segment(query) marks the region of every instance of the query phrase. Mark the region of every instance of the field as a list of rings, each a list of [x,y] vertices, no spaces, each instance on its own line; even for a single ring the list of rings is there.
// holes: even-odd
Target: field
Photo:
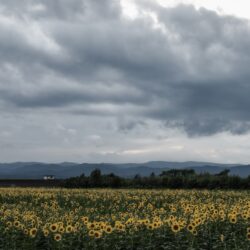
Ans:
[[[36,188],[0,188],[0,249],[23,249],[27,250],[32,249],[129,249],[200,249],[240,249],[245,250],[250,249],[250,191],[219,191],[173,190],[128,190],[94,189],[75,190]]]

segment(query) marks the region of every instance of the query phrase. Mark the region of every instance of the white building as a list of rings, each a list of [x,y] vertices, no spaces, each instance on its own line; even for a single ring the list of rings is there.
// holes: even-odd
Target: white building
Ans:
[[[54,180],[55,178],[55,176],[53,175],[46,175],[42,178],[45,180]]]

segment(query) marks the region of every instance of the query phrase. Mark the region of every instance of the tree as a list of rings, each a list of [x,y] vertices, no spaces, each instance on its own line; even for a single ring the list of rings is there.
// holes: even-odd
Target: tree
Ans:
[[[226,169],[222,171],[219,173],[215,175],[219,176],[228,176],[228,175],[230,171],[229,169]]]
[[[150,178],[155,178],[155,173],[153,171],[150,175]]]
[[[93,187],[101,187],[102,183],[101,176],[101,171],[98,169],[96,169],[92,171],[90,175],[90,182]]]

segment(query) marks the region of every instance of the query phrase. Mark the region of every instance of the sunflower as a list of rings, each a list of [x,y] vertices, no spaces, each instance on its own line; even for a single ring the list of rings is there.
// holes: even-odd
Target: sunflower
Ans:
[[[243,214],[242,217],[244,220],[247,220],[248,217],[247,214]]]
[[[66,229],[66,233],[69,233],[73,231],[73,227],[71,225],[67,225]]]
[[[9,221],[6,223],[8,225],[6,226],[10,228],[12,225],[12,223],[13,222]]]
[[[49,230],[45,229],[43,231],[44,236],[47,237],[49,234]]]
[[[65,229],[63,226],[61,226],[58,228],[58,232],[63,233],[64,233]]]
[[[87,227],[89,228],[87,229],[94,229],[96,227],[95,223],[88,223]]]
[[[235,224],[237,221],[237,220],[235,216],[231,216],[233,217],[229,217],[231,218],[229,219],[231,223]]]
[[[19,227],[20,223],[17,219],[16,222],[15,220],[13,224],[15,227]]]
[[[101,236],[101,232],[99,231],[95,231],[94,234],[95,239],[96,238],[100,238]]]
[[[118,225],[118,230],[120,231],[124,231],[125,230],[125,226],[123,224],[119,224],[121,225]]]
[[[56,223],[52,224],[51,223],[50,227],[49,227],[51,232],[57,232],[58,228],[58,224]]]
[[[196,236],[198,233],[196,229],[193,229],[191,232],[192,234]]]
[[[250,233],[247,233],[247,239],[250,240]]]
[[[158,223],[156,222],[154,222],[153,225],[154,228],[157,228],[158,227]]]
[[[88,222],[88,217],[84,216],[81,218],[84,224],[87,224]]]
[[[180,231],[180,226],[179,225],[175,223],[175,225],[174,223],[171,227],[171,229],[174,233],[178,233],[176,232]]]
[[[111,226],[107,226],[105,229],[105,232],[109,234],[112,233],[113,230]]]
[[[151,230],[155,229],[154,228],[153,224],[148,224],[147,227],[147,229]]]
[[[54,235],[54,240],[59,241],[61,241],[62,237],[60,233],[59,235],[58,233]]]
[[[37,228],[31,228],[29,232],[29,235],[33,238],[36,236],[37,232]]]
[[[192,224],[189,224],[187,227],[188,231],[193,231],[194,227]]]
[[[95,233],[95,231],[94,230],[90,230],[88,234],[90,237],[93,237]]]

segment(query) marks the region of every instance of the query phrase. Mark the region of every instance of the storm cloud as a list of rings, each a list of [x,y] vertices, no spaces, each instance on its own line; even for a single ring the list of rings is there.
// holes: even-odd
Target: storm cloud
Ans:
[[[210,136],[218,133],[245,134],[250,131],[250,81],[250,21],[232,16],[220,15],[214,11],[203,8],[198,9],[191,5],[180,5],[173,7],[164,7],[153,1],[135,1],[138,8],[136,17],[130,18],[125,15],[122,2],[105,0],[43,1],[39,2],[30,0],[22,1],[11,0],[0,3],[0,107],[2,124],[6,125],[9,118],[16,120],[34,114],[34,120],[39,119],[42,124],[42,117],[37,118],[35,114],[44,114],[44,119],[57,115],[62,122],[69,116],[78,121],[94,118],[93,124],[104,122],[109,129],[124,133],[143,127],[147,129],[147,124],[158,123],[161,129],[176,129],[191,137]]]

